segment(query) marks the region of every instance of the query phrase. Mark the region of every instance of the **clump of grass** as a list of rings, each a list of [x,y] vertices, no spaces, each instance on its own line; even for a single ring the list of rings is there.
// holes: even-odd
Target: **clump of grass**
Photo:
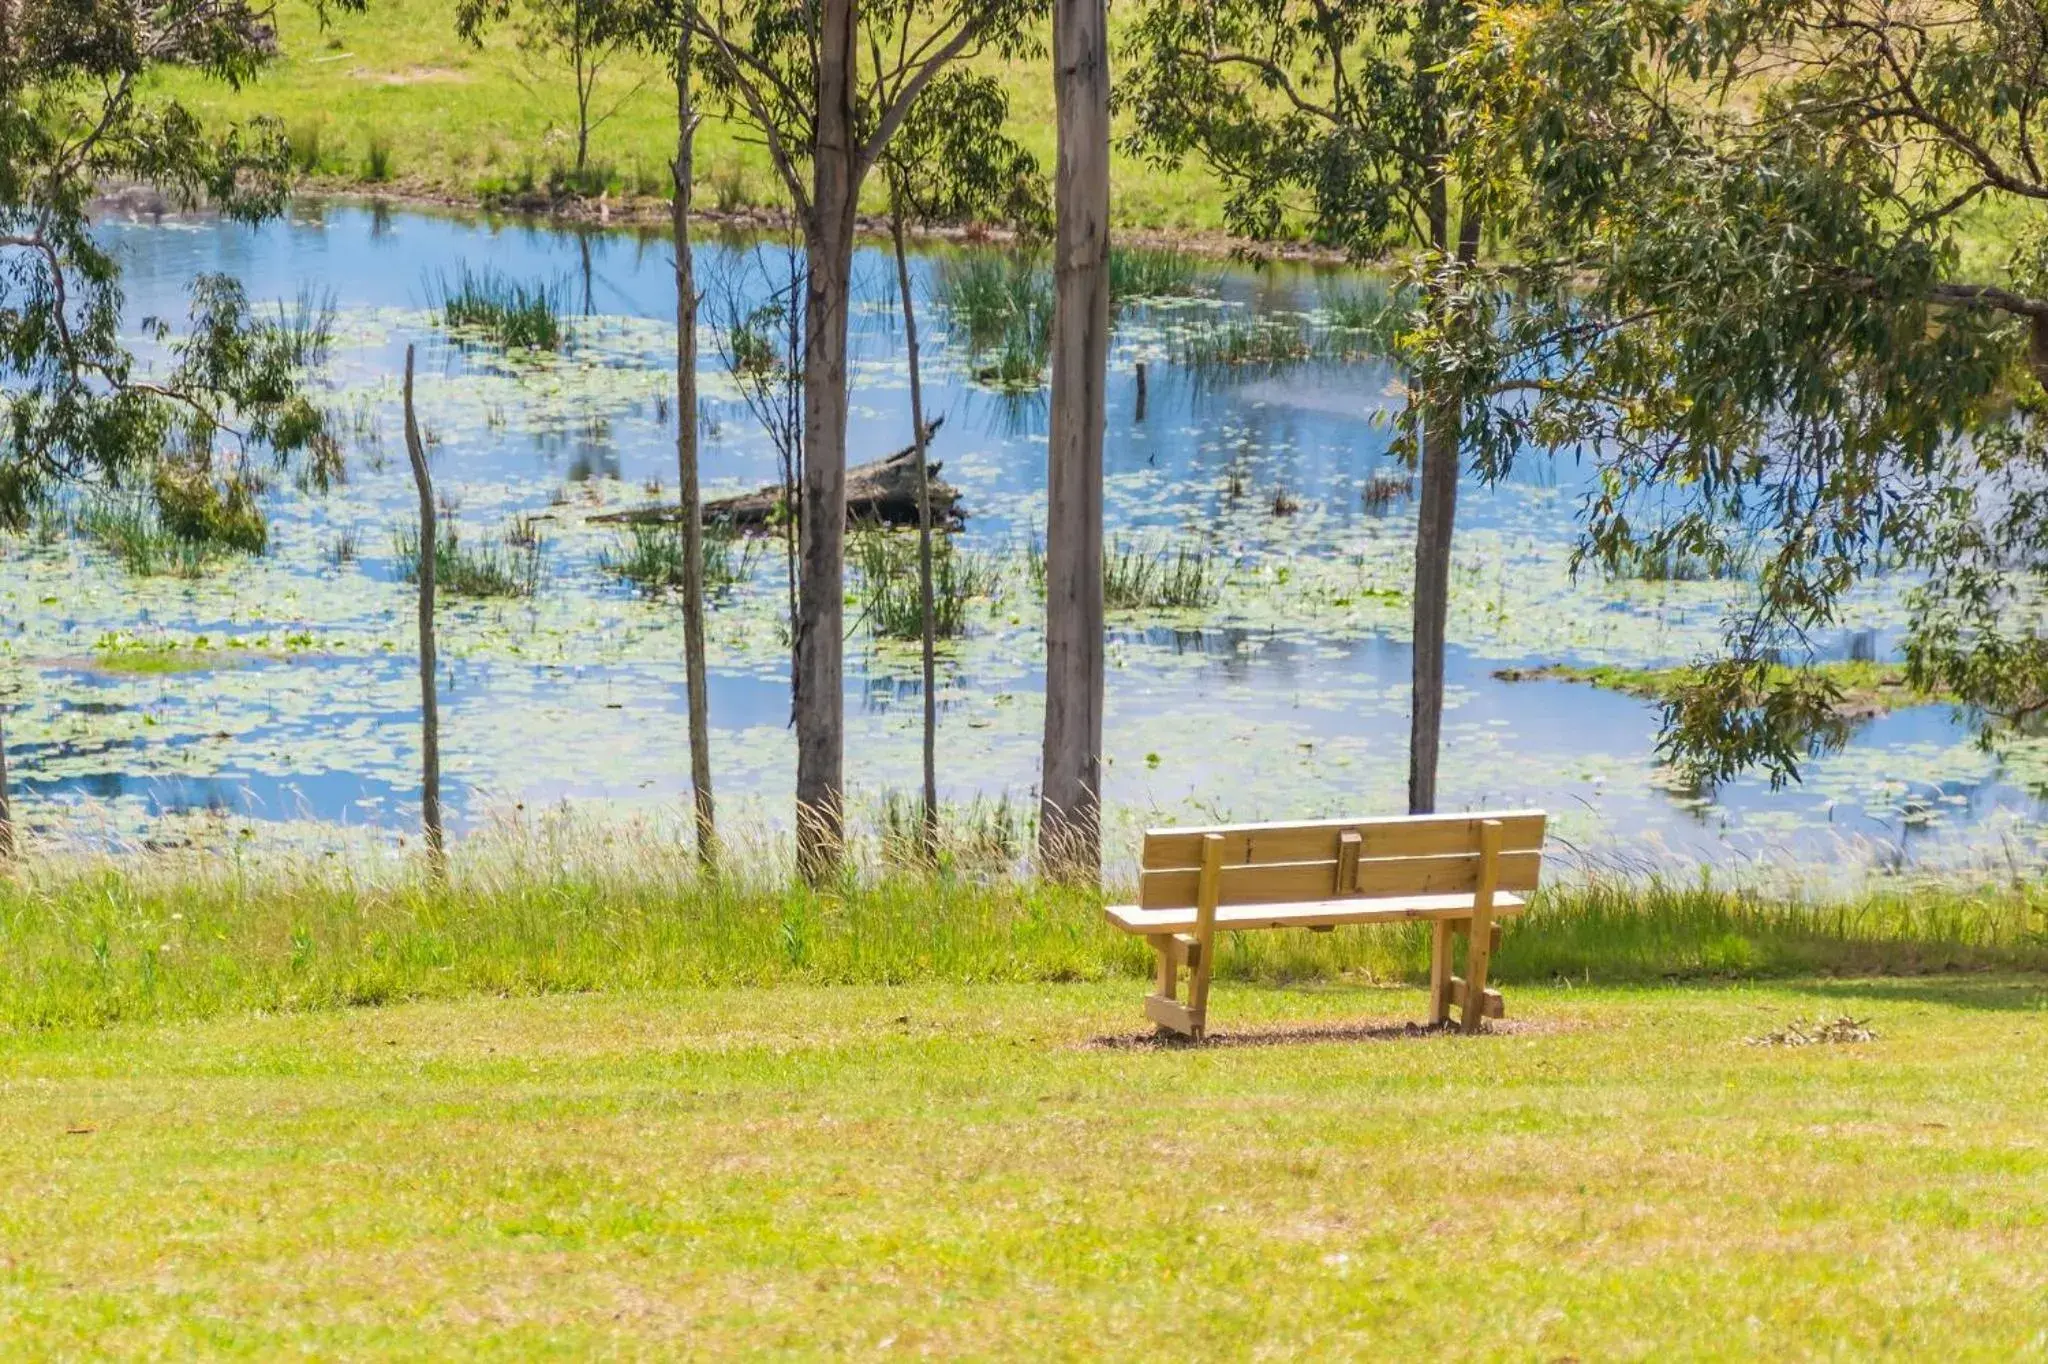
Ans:
[[[1007,793],[993,800],[977,797],[964,807],[941,804],[939,822],[938,869],[941,873],[993,877],[1016,874],[1031,844],[1037,816],[1028,804],[1013,800]],[[921,796],[891,791],[886,795],[880,812],[881,857],[885,867],[915,869],[928,867],[924,855]]]
[[[1754,576],[1756,555],[1748,547],[1720,544],[1701,551],[1665,544],[1636,546],[1608,564],[1609,575],[1615,579],[1651,582],[1696,582],[1738,580]]]
[[[1212,291],[1214,286],[1193,254],[1174,248],[1112,247],[1108,264],[1110,294],[1113,308],[1134,300],[1196,297]]]
[[[920,640],[923,622],[917,536],[869,525],[856,530],[852,538],[852,557],[858,574],[862,617],[876,637]],[[1000,579],[999,569],[989,557],[956,548],[950,535],[935,531],[933,539],[933,614],[935,638],[953,638],[965,632],[973,601],[993,597]]]
[[[1226,320],[1209,320],[1184,332],[1180,340],[1180,363],[1197,370],[1241,369],[1251,367],[1278,368],[1305,362],[1317,357],[1317,348],[1309,334],[1298,324],[1271,318],[1234,318]]]
[[[599,565],[607,572],[631,582],[650,596],[682,589],[686,559],[680,526],[637,524],[629,527],[616,547],[600,552]],[[702,544],[705,590],[710,593],[722,592],[746,580],[751,573],[754,545],[727,522],[706,521]]]
[[[322,548],[322,556],[330,566],[338,568],[358,559],[360,548],[360,538],[357,529],[350,527],[337,532]]]
[[[736,213],[754,206],[759,200],[753,176],[744,165],[735,160],[726,160],[715,164],[711,169],[708,180],[713,202],[719,213]]]
[[[302,174],[316,174],[321,170],[324,160],[324,121],[316,119],[294,121],[288,128],[286,133],[289,159],[293,168]]]
[[[393,146],[388,136],[381,132],[373,132],[368,139],[364,164],[364,178],[371,183],[385,183],[393,178],[394,166]]]
[[[566,309],[558,286],[518,282],[492,268],[474,270],[465,263],[455,277],[436,276],[429,288],[438,325],[450,330],[481,335],[493,343],[507,349],[558,350],[566,336],[560,318]]]
[[[951,322],[964,339],[976,381],[1010,390],[1036,389],[1041,383],[1049,354],[1053,295],[1050,274],[1025,251],[999,255],[983,252],[967,252],[941,258],[934,289]]]
[[[1301,510],[1301,503],[1294,493],[1283,484],[1275,488],[1271,503],[1271,512],[1274,517],[1281,518],[1293,516]]]
[[[1398,502],[1413,495],[1414,479],[1413,472],[1404,468],[1376,470],[1366,481],[1361,491],[1361,500],[1366,510],[1378,514],[1385,512]]]
[[[172,576],[196,578],[204,574],[218,554],[214,547],[188,541],[167,531],[152,512],[140,506],[126,502],[93,504],[83,511],[76,522],[79,531],[113,555],[126,571],[137,576]]]
[[[1337,284],[1325,283],[1319,290],[1319,314],[1326,328],[1325,349],[1338,357],[1390,351],[1416,310],[1416,299],[1412,289],[1392,288],[1381,282],[1370,280]]]
[[[1150,610],[1195,609],[1212,605],[1220,593],[1220,574],[1207,554],[1182,546],[1169,551],[1148,551],[1120,542],[1104,554],[1104,602],[1107,610]]]
[[[266,338],[279,345],[286,361],[295,368],[312,369],[322,364],[331,350],[337,312],[336,297],[331,289],[322,290],[305,284],[290,304],[279,301],[274,318],[265,326]]]
[[[437,589],[450,595],[480,598],[519,598],[535,596],[540,581],[544,545],[537,537],[530,546],[519,548],[499,543],[465,544],[454,524],[443,522],[437,532],[434,564]],[[420,537],[417,528],[401,527],[394,532],[394,555],[400,577],[407,582],[417,582],[420,562]]]

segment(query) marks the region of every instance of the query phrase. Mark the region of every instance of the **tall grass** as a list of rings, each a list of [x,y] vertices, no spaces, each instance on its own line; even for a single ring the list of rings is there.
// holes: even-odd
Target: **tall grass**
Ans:
[[[203,575],[219,555],[217,547],[178,536],[165,527],[154,512],[134,502],[97,502],[83,509],[76,521],[76,530],[111,554],[127,572],[142,577],[165,576],[197,578]]]
[[[877,868],[816,891],[785,875],[786,857],[735,856],[718,880],[700,879],[686,839],[525,825],[456,842],[449,881],[437,885],[412,863],[319,860],[246,865],[235,857],[183,852],[73,861],[32,858],[0,883],[0,1027],[41,1028],[221,1014],[373,1005],[427,997],[741,984],[1050,981],[1129,977],[1135,990],[1152,963],[1146,946],[1103,923],[1100,894],[993,876],[982,881]],[[1509,922],[1492,970],[1499,981],[1622,981],[2001,968],[2048,969],[2048,892],[2034,884],[1951,890],[1899,887],[1827,904],[1765,899],[1715,887],[1614,883],[1544,891],[1528,914]],[[1218,980],[1271,982],[1352,977],[1420,982],[1428,969],[1426,924],[1347,929],[1326,936],[1292,932],[1236,933],[1219,944]],[[990,810],[980,818],[993,855],[1020,838],[1027,819]]]
[[[851,538],[852,558],[857,572],[861,614],[874,636],[896,639],[921,639],[923,619],[917,536],[873,526],[858,527]],[[973,602],[994,596],[1001,576],[996,563],[987,556],[959,549],[945,532],[935,532],[933,540],[933,602],[934,636],[952,639],[965,631]]]
[[[1138,299],[1188,298],[1214,292],[1214,279],[1192,253],[1174,248],[1112,247],[1108,263],[1110,296],[1113,308]]]
[[[557,350],[566,338],[561,320],[565,307],[560,286],[516,281],[492,268],[473,269],[465,263],[453,278],[441,273],[430,281],[428,290],[438,325],[453,331],[477,334],[500,347]]]
[[[1193,609],[1211,605],[1220,593],[1222,574],[1208,554],[1182,546],[1169,550],[1150,551],[1130,544],[1116,543],[1104,555],[1104,605],[1108,610]]]
[[[631,582],[648,594],[662,594],[682,588],[686,558],[680,526],[637,524],[629,527],[615,547],[599,552],[600,566],[606,571]],[[702,545],[705,590],[710,593],[724,591],[748,578],[753,560],[753,544],[725,522],[707,521],[704,526]]]
[[[1248,368],[1276,368],[1303,363],[1319,357],[1317,341],[1300,324],[1276,318],[1237,318],[1209,320],[1184,332],[1180,338],[1178,359],[1184,366],[1198,371]]]
[[[935,276],[934,292],[959,340],[963,338],[976,381],[1011,390],[1031,390],[1041,385],[1049,354],[1053,293],[1050,273],[1027,253],[965,252],[942,257]]]
[[[450,595],[480,598],[532,597],[538,591],[545,545],[536,536],[526,545],[510,544],[503,535],[476,545],[463,542],[456,526],[444,520],[437,530],[434,567],[437,589]],[[405,526],[393,532],[394,556],[399,575],[405,582],[418,582],[420,555],[420,537],[417,528]]]

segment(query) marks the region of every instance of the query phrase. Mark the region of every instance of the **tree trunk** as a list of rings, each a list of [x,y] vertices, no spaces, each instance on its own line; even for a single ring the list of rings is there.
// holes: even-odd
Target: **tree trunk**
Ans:
[[[419,500],[420,533],[417,577],[418,589],[419,663],[422,697],[423,780],[422,803],[430,872],[437,882],[446,879],[446,866],[441,804],[434,611],[438,537],[431,479],[415,415],[414,400],[414,348],[408,345],[403,393],[405,440]]]
[[[4,727],[4,718],[0,718],[0,866],[12,864],[16,857],[18,850],[7,769]]]
[[[916,318],[900,202],[893,181],[891,187],[891,230],[904,318],[915,458],[917,469],[923,713],[922,754],[923,771],[922,852],[927,862],[937,865],[939,835],[935,751],[936,717],[935,644],[932,517],[929,464],[926,453],[927,432],[923,415]]]
[[[1044,873],[1076,880],[1099,877],[1101,768],[1104,680],[1102,568],[1103,450],[1108,333],[1109,87],[1106,0],[1054,0],[1053,19],[1057,140],[1054,321],[1052,336],[1046,578],[1046,697],[1038,854]]]
[[[812,203],[804,226],[808,261],[804,335],[804,462],[796,685],[798,855],[801,872],[814,883],[836,876],[843,854],[843,571],[846,450],[848,305],[858,188],[854,63],[856,59],[854,0],[821,0]]]
[[[1409,792],[1409,813],[1426,814],[1434,811],[1444,688],[1444,665],[1449,571],[1459,472],[1458,406],[1433,395],[1424,413],[1413,601],[1413,655]]]
[[[697,307],[689,216],[692,207],[694,135],[697,127],[690,82],[691,28],[687,21],[678,28],[675,77],[678,125],[672,204],[677,310],[677,450],[679,473],[679,508],[683,554],[683,603],[689,743],[696,844],[700,865],[707,874],[717,870],[717,843],[709,745],[707,673],[704,638],[704,558],[697,420]]]

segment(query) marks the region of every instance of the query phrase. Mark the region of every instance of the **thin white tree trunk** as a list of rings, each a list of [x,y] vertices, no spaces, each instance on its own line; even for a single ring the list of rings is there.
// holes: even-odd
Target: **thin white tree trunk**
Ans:
[[[920,578],[923,716],[922,751],[923,770],[922,851],[927,862],[937,864],[939,825],[936,782],[935,740],[936,736],[935,617],[933,570],[933,543],[926,436],[921,389],[918,334],[901,207],[893,182],[891,188],[891,229],[904,319],[919,508],[919,566]]]
[[[718,856],[708,728],[708,687],[704,635],[704,544],[700,484],[697,408],[697,307],[689,216],[693,200],[694,136],[698,125],[691,94],[691,27],[687,21],[678,28],[675,78],[678,126],[672,205],[677,307],[677,449],[679,473],[679,503],[683,557],[683,602],[689,742],[696,845],[700,864],[706,872],[716,872]]]
[[[404,428],[406,444],[419,500],[418,611],[423,757],[422,809],[430,872],[437,881],[446,879],[445,844],[442,823],[436,671],[436,647],[434,618],[438,536],[431,478],[415,414],[414,401],[414,347],[407,346],[404,386]]]
[[[11,864],[17,855],[18,846],[12,808],[7,766],[4,727],[4,716],[0,716],[0,864]]]
[[[848,307],[857,192],[857,112],[854,106],[855,10],[853,0],[821,0],[812,202],[805,227],[808,260],[804,337],[804,461],[796,704],[798,855],[803,875],[817,883],[837,874],[843,855],[843,625]]]
[[[1054,324],[1052,340],[1047,537],[1046,699],[1038,851],[1042,871],[1062,878],[1093,879],[1099,876],[1102,724],[1104,710],[1102,560],[1102,477],[1109,311],[1109,103],[1108,26],[1105,0],[1054,0],[1053,43],[1057,136]]]

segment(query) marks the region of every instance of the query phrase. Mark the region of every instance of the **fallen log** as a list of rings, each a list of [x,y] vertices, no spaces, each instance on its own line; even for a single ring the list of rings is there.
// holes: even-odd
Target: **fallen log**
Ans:
[[[918,522],[916,449],[913,445],[878,461],[849,468],[846,478],[848,523],[878,523],[891,526],[915,526]],[[779,483],[749,493],[710,500],[703,505],[704,520],[746,529],[763,529],[778,521],[784,490]],[[958,490],[938,479],[941,463],[931,461],[929,491],[935,526],[957,526],[965,515]],[[680,518],[678,506],[657,504],[592,516],[591,523],[644,525],[673,524]],[[943,415],[926,425],[926,447],[945,419]]]

